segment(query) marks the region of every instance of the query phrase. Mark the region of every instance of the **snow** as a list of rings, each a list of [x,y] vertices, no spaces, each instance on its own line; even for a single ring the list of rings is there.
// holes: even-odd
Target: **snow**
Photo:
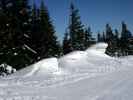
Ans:
[[[28,46],[29,45],[24,44],[24,47],[27,48],[27,49],[35,54],[37,54],[37,52]]]
[[[41,61],[39,61],[39,62],[28,67],[20,71],[15,73],[16,74],[12,75],[17,77],[18,76],[21,77],[19,76],[24,77],[32,77],[36,75],[36,76],[40,76],[48,74],[51,74],[58,71],[58,63],[57,58],[48,58],[50,59],[45,59]]]
[[[5,64],[1,64],[0,67],[0,72],[1,76],[5,76],[16,72],[16,68],[15,70],[12,66]]]
[[[45,59],[39,62],[19,71],[8,77],[0,79],[0,100],[132,100],[133,98],[133,87],[132,89],[133,81],[133,56],[131,56],[120,58],[114,58],[110,57],[105,54],[104,53],[107,46],[107,44],[101,43],[100,43],[93,46],[92,47],[85,51],[76,51],[66,55],[58,59],[57,58],[53,58]]]

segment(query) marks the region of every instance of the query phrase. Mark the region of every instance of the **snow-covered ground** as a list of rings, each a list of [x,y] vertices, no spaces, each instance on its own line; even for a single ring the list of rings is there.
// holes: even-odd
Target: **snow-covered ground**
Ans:
[[[132,100],[133,98],[133,86],[132,88],[133,82],[133,56],[126,57],[122,58],[114,58],[110,57],[105,54],[104,53],[107,46],[106,44],[102,43],[95,45],[85,51],[76,51],[69,54],[60,58],[61,59],[53,58],[45,59],[20,71],[15,73],[9,77],[3,78],[0,79],[0,100]]]

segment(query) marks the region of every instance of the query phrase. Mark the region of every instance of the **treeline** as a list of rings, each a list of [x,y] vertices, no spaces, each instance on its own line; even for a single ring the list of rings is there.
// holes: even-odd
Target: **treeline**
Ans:
[[[117,29],[113,30],[109,24],[106,25],[106,30],[102,33],[98,33],[97,38],[99,43],[100,42],[105,42],[109,45],[108,46],[106,50],[106,54],[110,55],[111,56],[118,56],[116,57],[122,56],[133,55],[133,38],[132,34],[128,29],[126,24],[124,23],[126,22],[122,22],[121,29],[122,29],[120,33]]]
[[[32,6],[29,6],[28,1],[29,0],[0,0],[0,64],[6,63],[7,64],[12,66],[17,69],[20,69],[24,67],[34,63],[42,59],[50,57],[59,57],[64,54],[68,53],[75,50],[83,50],[87,48],[87,47],[91,45],[91,41],[93,42],[94,40],[91,35],[92,33],[89,27],[85,29],[81,22],[79,14],[77,9],[71,3],[70,12],[70,26],[69,24],[63,41],[63,45],[59,42],[57,37],[56,34],[54,26],[51,19],[47,8],[44,4],[43,0],[41,2],[40,7],[37,7],[35,2]]]
[[[93,37],[92,38],[93,34],[90,27],[87,27],[82,23],[78,9],[77,9],[72,3],[70,7],[69,24],[64,35],[63,42],[58,41],[58,37],[56,36],[56,32],[47,8],[42,0],[40,6],[41,7],[37,7],[35,2],[32,6],[29,6],[28,1],[29,0],[0,0],[0,64],[4,63],[12,66],[17,69],[17,70],[34,63],[42,59],[50,57],[59,57],[70,52],[77,50],[84,50],[86,49],[93,44],[97,42],[96,41]],[[106,53],[110,55],[111,55],[112,51],[114,52],[119,51],[125,52],[125,47],[127,46],[126,41],[129,39],[125,38],[125,34],[130,33],[127,29],[126,25],[127,24],[123,23],[123,29],[121,38],[117,35],[119,34],[117,30],[116,29],[115,34],[114,34],[109,24],[107,24],[106,29],[106,34],[100,35],[102,34],[98,34],[98,42],[106,42],[110,45],[109,46]],[[128,38],[131,37],[129,34]]]

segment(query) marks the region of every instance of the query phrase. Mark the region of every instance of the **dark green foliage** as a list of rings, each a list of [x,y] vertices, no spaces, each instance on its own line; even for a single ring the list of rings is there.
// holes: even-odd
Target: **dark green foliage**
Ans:
[[[25,43],[24,39],[25,41],[24,34],[27,34],[28,30],[28,15],[27,0],[1,0],[2,7],[1,12],[0,20],[4,20],[2,21],[0,21],[1,22],[0,25],[1,30],[0,31],[0,36],[1,40],[0,42],[1,46],[0,51],[0,63],[6,63],[12,66],[17,69],[23,68],[25,66],[29,64],[31,64],[29,52],[28,50],[24,50],[23,47]]]
[[[17,69],[19,69],[23,68],[44,58],[49,57],[56,56],[56,57],[60,55],[61,49],[60,45],[55,34],[54,25],[53,27],[52,22],[49,16],[49,14],[47,9],[42,1],[40,9],[37,9],[35,4],[30,14],[30,10],[28,4],[28,0],[1,0],[0,3],[1,7],[0,5],[0,64],[5,63],[12,66]]]
[[[58,56],[60,52],[60,45],[58,41],[57,40],[57,36],[56,38],[54,27],[50,18],[48,11],[43,2],[44,1],[42,1],[40,9],[40,14],[39,18],[40,16],[39,23],[39,31],[38,40],[40,41],[38,41],[40,45],[40,46],[36,48],[38,48],[37,52],[38,52],[42,60],[42,58],[43,58],[55,56]]]
[[[108,24],[106,24],[106,41],[107,43],[111,41],[112,41],[112,40],[114,36],[111,26]]]
[[[97,42],[102,42],[102,37],[100,33],[98,31],[97,38]]]
[[[28,6],[28,0],[0,0],[0,64],[5,63],[12,66],[17,69],[20,69],[25,67],[38,61],[39,60],[49,57],[58,57],[62,55],[62,54],[66,54],[72,51],[77,50],[84,50],[91,46],[91,45],[95,43],[95,39],[92,36],[91,28],[84,28],[84,26],[81,21],[78,9],[75,8],[73,4],[71,4],[70,11],[70,22],[67,31],[63,40],[63,44],[62,48],[60,44],[58,41],[54,27],[47,8],[44,4],[43,0],[42,1],[39,9],[36,7],[35,2],[30,10],[30,6]],[[122,21],[122,29],[121,36],[118,36],[121,34],[116,29],[114,33],[109,23],[106,27],[105,33],[101,34],[99,33],[97,37],[98,37],[98,42],[104,42],[108,43],[107,51],[105,52],[111,56],[132,55],[133,53],[133,38],[131,33],[128,29],[126,24]]]
[[[75,8],[73,4],[71,4],[70,11],[71,15],[70,13],[70,22],[69,29],[70,39],[72,47],[72,50],[83,50],[84,48],[84,38],[85,36],[83,26],[81,20],[80,21],[79,11],[76,9]]]
[[[106,42],[106,37],[104,31],[103,34],[100,34],[100,32],[98,32],[97,37],[97,42]]]
[[[67,48],[67,50],[64,49],[64,53],[66,54],[68,52],[76,50],[84,50],[90,46],[90,45],[94,43],[94,38],[93,40],[91,30],[90,28],[86,29],[84,29],[84,25],[82,23],[80,18],[78,9],[75,8],[73,4],[71,4],[70,11],[70,22],[68,27],[68,31],[67,34],[65,34],[63,45],[66,45],[62,47],[65,48]],[[66,40],[66,35],[70,36],[68,37],[70,38]]]
[[[133,37],[132,36],[131,32],[127,29],[127,25],[123,22],[122,23],[122,30],[121,35],[120,44],[122,55],[128,55],[128,49],[130,42],[129,44],[129,39]]]
[[[63,54],[66,54],[71,52],[72,50],[71,42],[69,36],[69,35],[66,31],[63,41]]]
[[[91,28],[89,27],[85,29],[85,35],[84,42],[84,46],[85,48],[83,49],[86,49],[97,42],[95,40],[92,36]]]
[[[133,37],[132,36],[131,32],[127,29],[127,25],[123,22],[122,23],[122,28],[121,37],[120,34],[116,28],[113,34],[113,31],[109,24],[106,25],[106,36],[103,32],[103,36],[99,33],[98,32],[97,38],[98,42],[102,42],[106,41],[104,42],[108,43],[108,46],[106,50],[106,54],[110,55],[111,56],[124,56],[131,55],[133,51],[132,40]]]

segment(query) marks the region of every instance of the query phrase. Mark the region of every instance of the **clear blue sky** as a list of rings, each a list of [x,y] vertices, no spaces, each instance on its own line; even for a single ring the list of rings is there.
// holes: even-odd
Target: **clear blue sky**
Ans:
[[[102,32],[105,29],[105,25],[106,23],[110,23],[113,29],[118,28],[120,31],[121,27],[121,21],[125,21],[127,24],[129,28],[129,30],[133,32],[133,0],[73,0],[74,3],[77,8],[79,9],[80,13],[81,19],[84,25],[91,26],[92,30],[93,31],[95,35],[98,31]],[[45,4],[47,7],[49,11],[51,17],[53,21],[55,28],[56,31],[59,38],[60,39],[63,37],[64,33],[69,21],[69,12],[70,4],[71,0],[44,0]],[[39,5],[41,0],[36,0],[37,5]]]

